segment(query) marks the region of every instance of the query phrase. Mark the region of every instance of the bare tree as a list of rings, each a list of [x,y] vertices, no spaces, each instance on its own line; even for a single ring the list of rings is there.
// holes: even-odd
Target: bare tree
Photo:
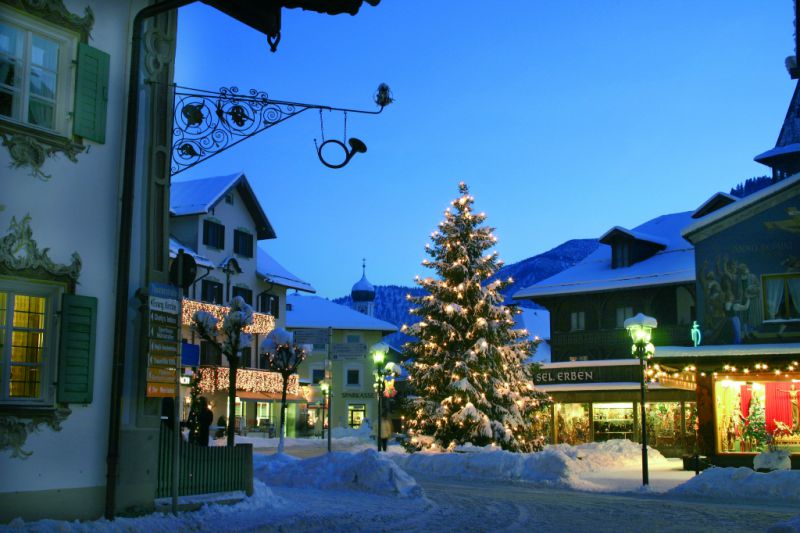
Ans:
[[[275,328],[261,344],[261,352],[266,355],[267,369],[281,374],[282,380],[281,414],[280,421],[278,453],[283,453],[284,447],[285,419],[287,404],[287,393],[289,377],[296,373],[299,366],[306,357],[305,351],[293,343],[293,334],[281,328]]]
[[[237,371],[241,364],[241,350],[251,345],[252,337],[242,331],[249,325],[253,324],[253,309],[238,296],[231,301],[229,310],[224,317],[220,328],[216,317],[206,311],[198,311],[194,314],[192,328],[200,335],[202,339],[214,344],[226,356],[229,366],[227,446],[234,446],[236,382]]]

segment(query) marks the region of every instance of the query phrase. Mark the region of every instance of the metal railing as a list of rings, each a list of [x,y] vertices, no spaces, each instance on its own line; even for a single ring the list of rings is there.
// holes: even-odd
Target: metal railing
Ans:
[[[251,444],[238,444],[234,447],[205,447],[181,441],[180,445],[179,458],[179,481],[178,496],[224,492],[243,491],[249,496],[253,494],[253,461]],[[172,432],[163,428],[159,433],[159,449],[157,498],[170,497],[172,486],[172,463],[173,465]]]

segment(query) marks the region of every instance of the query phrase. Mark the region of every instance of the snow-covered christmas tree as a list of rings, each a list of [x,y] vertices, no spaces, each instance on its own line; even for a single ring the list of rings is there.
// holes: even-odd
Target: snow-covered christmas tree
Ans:
[[[545,412],[551,401],[545,393],[533,389],[532,375],[536,368],[522,363],[535,351],[535,343],[527,340],[527,331],[514,329],[514,309],[502,305],[503,298],[499,291],[513,280],[497,280],[486,283],[502,264],[496,251],[487,252],[497,242],[492,228],[482,225],[487,216],[472,212],[474,199],[469,193],[467,185],[462,182],[459,186],[460,195],[445,212],[445,218],[431,237],[432,243],[425,246],[430,259],[423,260],[423,265],[434,270],[437,277],[417,278],[416,282],[429,293],[423,296],[408,296],[421,321],[403,330],[419,340],[405,344],[404,349],[414,395],[407,401],[409,445],[418,449],[433,445],[448,448],[469,442],[479,446],[494,444],[510,451],[537,451],[544,445]]]

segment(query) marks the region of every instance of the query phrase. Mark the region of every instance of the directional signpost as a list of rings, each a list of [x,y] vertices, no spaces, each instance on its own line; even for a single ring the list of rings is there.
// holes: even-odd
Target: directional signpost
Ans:
[[[174,286],[157,283],[150,283],[148,290],[148,332],[147,397],[177,397],[177,384],[180,355],[181,299],[180,290]]]
[[[334,343],[332,347],[332,357],[335,360],[350,359],[362,359],[366,357],[367,347],[365,343]]]

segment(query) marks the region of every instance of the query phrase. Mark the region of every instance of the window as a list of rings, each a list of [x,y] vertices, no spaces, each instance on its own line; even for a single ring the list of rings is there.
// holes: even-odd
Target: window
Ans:
[[[218,223],[211,220],[203,220],[203,244],[210,247],[220,249],[224,249],[225,241],[225,230],[224,225]]]
[[[266,402],[257,402],[257,419],[258,425],[261,425],[262,420],[268,422],[270,418],[270,403]]]
[[[271,314],[275,319],[279,319],[279,304],[280,300],[278,296],[264,292],[258,295],[258,308],[259,312]]]
[[[764,315],[767,320],[800,320],[800,274],[782,274],[780,275],[768,275],[763,277]]]
[[[222,304],[223,302],[223,285],[220,283],[208,280],[202,280],[201,299],[202,300],[209,303]]]
[[[200,348],[200,365],[206,365],[221,366],[221,353],[217,345],[206,341],[201,341]]]
[[[630,266],[630,243],[626,242],[617,242],[613,247],[613,263],[612,268],[618,268]]]
[[[352,334],[354,335],[346,335],[346,343],[350,343],[351,344],[356,343],[360,343],[361,341],[361,336],[356,334]]]
[[[355,368],[351,367],[346,369],[346,386],[351,387],[359,387],[361,384],[360,376],[361,378],[361,372],[360,368]]]
[[[239,296],[243,298],[248,305],[252,305],[252,290],[247,288],[239,287],[233,287],[232,292],[234,297]]]
[[[348,404],[348,424],[351,428],[356,429],[360,428],[366,415],[366,408],[365,404]]]
[[[327,350],[327,344],[314,343],[312,346],[312,351],[317,352],[326,352]]]
[[[12,121],[65,136],[70,134],[69,114],[71,110],[73,79],[72,61],[76,58],[77,36],[66,31],[28,17],[21,16],[6,10],[2,10],[3,20],[0,24],[0,114]]]
[[[580,331],[585,330],[585,311],[575,311],[570,313],[570,331]]]
[[[55,355],[54,342],[54,312],[55,290],[47,286],[39,287],[35,284],[22,283],[11,286],[0,285],[0,363],[2,367],[0,401],[7,403],[42,404],[52,402],[52,391],[49,385],[54,381],[52,374]]]
[[[240,366],[243,367],[248,368],[252,367],[252,346],[251,346],[241,348],[240,359]]]
[[[616,307],[616,328],[624,328],[624,321],[633,316],[633,308],[630,306],[623,307]]]
[[[234,253],[238,254],[245,257],[252,258],[253,256],[253,235],[244,231],[236,229],[234,232]]]
[[[325,370],[323,365],[319,364],[315,364],[315,365],[311,367],[310,371],[311,373],[310,377],[312,384],[317,384],[325,379]]]

